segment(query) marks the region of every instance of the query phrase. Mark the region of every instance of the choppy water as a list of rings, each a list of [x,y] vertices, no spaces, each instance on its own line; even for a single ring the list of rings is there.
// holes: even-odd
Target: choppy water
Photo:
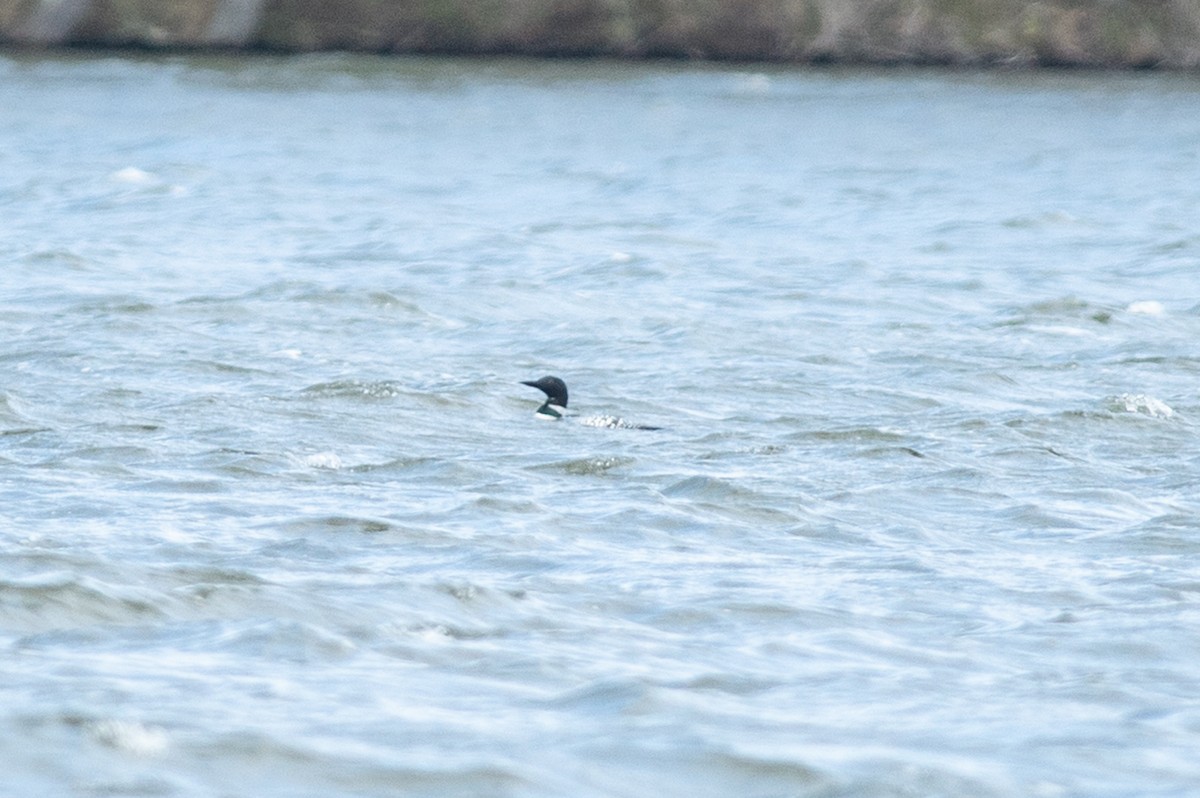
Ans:
[[[0,57],[0,754],[4,795],[207,796],[1185,796],[1200,786],[1200,391],[1200,86],[1189,76],[825,71],[329,57],[258,59]],[[576,421],[546,425],[532,418],[540,395],[518,382],[552,372],[568,380]],[[577,422],[609,414],[664,430],[603,429]]]

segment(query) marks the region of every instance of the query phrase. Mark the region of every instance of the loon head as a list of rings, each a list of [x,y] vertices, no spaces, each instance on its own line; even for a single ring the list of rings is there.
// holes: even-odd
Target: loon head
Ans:
[[[567,387],[561,379],[553,376],[545,376],[535,381],[525,381],[521,383],[541,390],[547,396],[546,400],[536,411],[537,417],[552,420],[556,420],[566,415],[566,409],[568,401],[568,394]]]

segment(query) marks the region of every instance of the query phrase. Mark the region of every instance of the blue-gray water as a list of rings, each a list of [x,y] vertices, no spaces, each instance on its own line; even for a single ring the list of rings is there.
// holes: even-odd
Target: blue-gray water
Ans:
[[[1200,295],[1200,86],[1192,75],[898,72],[338,57],[257,59],[0,56],[0,793],[6,796],[1038,796],[1187,796],[1200,786]],[[575,420],[547,424],[532,417],[541,395],[518,382],[552,372],[568,381]],[[658,432],[588,425],[601,415],[664,428]]]

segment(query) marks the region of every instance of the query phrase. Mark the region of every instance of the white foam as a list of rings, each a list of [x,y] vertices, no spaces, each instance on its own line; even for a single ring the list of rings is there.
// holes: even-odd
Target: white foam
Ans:
[[[157,178],[151,173],[130,165],[111,174],[111,179],[118,182],[136,185],[144,185],[156,182]]]
[[[1165,309],[1162,303],[1155,300],[1141,300],[1130,303],[1126,308],[1126,312],[1133,314],[1156,316],[1161,316],[1165,315]]]
[[[1040,325],[1031,326],[1031,330],[1038,332],[1073,337],[1083,337],[1089,335],[1089,331],[1077,326],[1056,324]]]
[[[1164,402],[1154,397],[1143,394],[1122,394],[1116,398],[1117,409],[1132,413],[1138,413],[1157,418],[1170,418],[1174,416],[1174,410]]]
[[[146,726],[137,721],[119,720],[104,720],[89,724],[88,729],[90,736],[100,744],[139,756],[152,756],[163,752],[168,746],[169,740],[167,735],[163,730]]]
[[[343,462],[337,454],[332,452],[320,452],[302,457],[303,464],[313,468],[335,470],[343,468]]]

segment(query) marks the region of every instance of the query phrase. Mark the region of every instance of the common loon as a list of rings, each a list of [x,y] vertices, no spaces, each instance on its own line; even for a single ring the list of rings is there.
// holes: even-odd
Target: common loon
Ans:
[[[522,384],[537,388],[546,394],[546,401],[536,410],[536,415],[539,419],[548,420],[559,420],[567,414],[568,395],[567,386],[561,379],[547,375],[535,381],[522,381]]]
[[[567,415],[568,391],[565,382],[557,377],[548,375],[534,381],[525,381],[521,383],[541,390],[547,397],[545,401],[537,410],[535,414],[538,419],[557,421]],[[582,425],[595,427],[637,429],[642,430],[660,430],[660,427],[633,424],[614,416],[601,415],[585,417],[579,421]]]

